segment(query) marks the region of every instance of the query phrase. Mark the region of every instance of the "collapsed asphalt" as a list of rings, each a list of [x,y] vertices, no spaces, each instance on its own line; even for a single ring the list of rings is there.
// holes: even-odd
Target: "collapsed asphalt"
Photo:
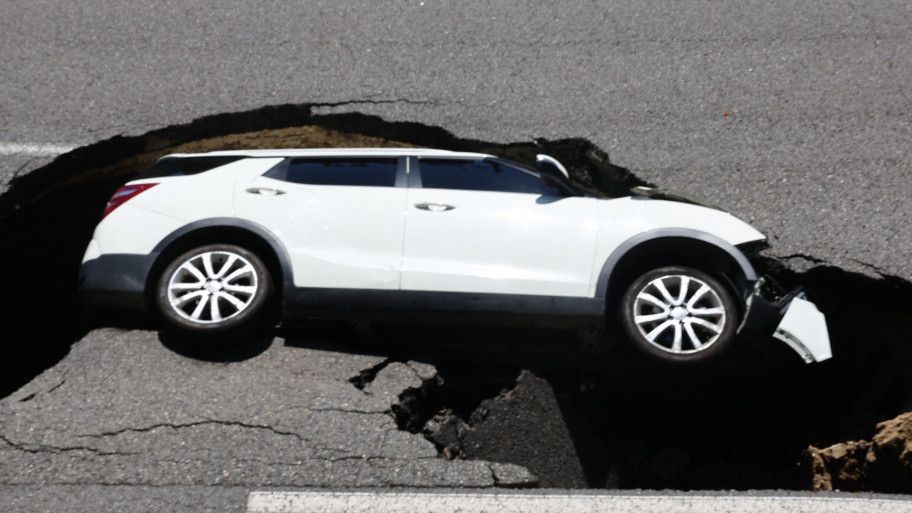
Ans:
[[[439,128],[360,115],[314,115],[312,105],[274,107],[211,117],[133,137],[119,137],[78,149],[15,181],[0,200],[0,262],[5,268],[23,270],[10,276],[9,288],[21,293],[0,298],[7,323],[6,341],[13,351],[4,359],[0,473],[5,484],[265,485],[366,486],[567,486],[704,489],[741,488],[807,488],[809,477],[798,467],[805,448],[863,436],[875,423],[912,407],[912,354],[902,342],[912,337],[904,316],[912,307],[912,284],[882,271],[880,278],[842,270],[811,255],[787,255],[766,261],[767,270],[787,286],[803,284],[828,317],[837,359],[807,368],[779,342],[747,339],[724,367],[672,373],[650,367],[609,339],[608,348],[583,347],[566,334],[539,330],[522,333],[456,327],[404,331],[391,327],[368,340],[370,357],[359,353],[363,340],[343,331],[329,341],[314,337],[315,327],[308,325],[240,353],[198,354],[157,337],[152,320],[107,315],[101,322],[141,331],[94,330],[75,307],[75,278],[81,254],[110,191],[159,155],[175,149],[267,145],[404,144],[489,152],[525,161],[542,151],[563,161],[577,181],[614,193],[645,182],[611,162],[605,152],[584,139],[504,144],[458,138]]]

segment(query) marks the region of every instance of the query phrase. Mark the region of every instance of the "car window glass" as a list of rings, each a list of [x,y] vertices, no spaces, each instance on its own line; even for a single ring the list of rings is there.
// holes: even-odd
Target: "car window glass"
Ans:
[[[242,156],[213,156],[208,157],[165,157],[156,162],[152,167],[139,173],[134,179],[143,179],[176,176],[188,176],[204,172],[245,158]]]
[[[534,173],[500,162],[488,159],[471,160],[467,159],[420,159],[420,166],[422,188],[455,189],[520,193],[553,196],[562,196],[562,191],[558,188],[548,184]]]
[[[301,184],[318,185],[391,187],[395,185],[398,163],[398,158],[297,158],[291,160],[284,165],[276,166],[263,176]]]

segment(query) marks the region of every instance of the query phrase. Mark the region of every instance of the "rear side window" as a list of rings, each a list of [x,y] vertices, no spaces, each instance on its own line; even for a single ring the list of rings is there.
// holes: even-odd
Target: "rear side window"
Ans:
[[[241,156],[214,156],[212,157],[166,157],[161,159],[150,168],[138,174],[134,179],[143,179],[173,176],[180,176],[191,175],[200,173],[246,158]]]
[[[421,184],[423,188],[455,189],[520,193],[550,196],[563,196],[563,190],[546,183],[537,175],[529,171],[500,162],[486,159],[478,160],[452,159],[420,159]]]
[[[398,158],[297,158],[291,159],[267,172],[264,176],[300,184],[321,185],[391,187],[395,186],[398,164]]]

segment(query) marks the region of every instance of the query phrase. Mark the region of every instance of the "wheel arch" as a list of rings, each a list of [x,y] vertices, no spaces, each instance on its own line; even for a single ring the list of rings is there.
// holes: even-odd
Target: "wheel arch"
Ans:
[[[735,295],[743,301],[745,293],[758,278],[756,271],[745,255],[733,245],[714,235],[696,230],[676,228],[651,230],[630,238],[615,249],[605,261],[599,274],[596,287],[596,297],[606,299],[609,307],[617,302],[627,286],[638,274],[651,268],[663,265],[685,265],[723,276]]]
[[[149,295],[153,293],[155,283],[169,262],[178,255],[200,245],[216,243],[227,243],[240,245],[254,252],[263,259],[272,276],[280,309],[284,302],[284,293],[293,287],[293,273],[287,251],[281,242],[271,231],[260,225],[252,222],[233,218],[210,218],[188,224],[174,231],[159,242],[151,252],[155,256],[148,275],[145,289]]]

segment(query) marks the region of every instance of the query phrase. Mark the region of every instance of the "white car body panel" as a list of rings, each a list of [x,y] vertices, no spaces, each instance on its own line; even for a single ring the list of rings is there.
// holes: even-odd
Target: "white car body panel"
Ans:
[[[806,363],[820,362],[832,358],[832,353],[825,318],[814,304],[801,297],[797,297],[791,300],[783,317],[773,334],[774,337],[786,343],[802,357]]]
[[[235,189],[237,216],[268,227],[283,242],[289,254],[293,269],[294,285],[300,287],[384,289],[399,289],[407,189],[394,187],[357,187],[296,184],[264,177],[256,177],[250,182],[237,184]],[[284,193],[273,196],[247,193],[248,188],[275,189]]]
[[[156,183],[154,187],[147,189],[119,207],[99,223],[93,235],[93,239],[103,253],[128,254],[148,254],[166,237],[183,226],[203,219],[235,216],[232,184],[237,180],[248,180],[253,176],[258,176],[282,160],[277,158],[239,160],[198,175],[159,178],[133,181],[129,184]]]
[[[226,218],[262,227],[287,259],[292,287],[303,289],[349,289],[373,291],[406,291],[527,296],[546,301],[569,299],[591,305],[606,296],[599,287],[607,266],[634,241],[652,235],[689,237],[702,234],[742,260],[739,264],[754,272],[735,245],[766,239],[759,231],[728,213],[688,203],[641,197],[606,199],[584,196],[554,198],[531,194],[409,187],[400,174],[395,187],[305,185],[266,177],[262,174],[289,157],[427,157],[481,159],[492,157],[486,154],[405,148],[371,149],[244,150],[174,155],[170,157],[238,157],[235,161],[194,174],[136,180],[129,184],[157,184],[132,197],[99,222],[83,258],[84,268],[107,257],[153,257],[173,235],[195,224]],[[774,336],[790,346],[809,363],[832,357],[824,316],[809,301],[797,296],[784,311]],[[109,293],[122,282],[134,285],[144,283],[143,276],[133,276],[127,263],[109,278],[97,270],[93,276],[100,292]],[[420,203],[435,203],[434,209],[414,208]],[[150,261],[137,266],[149,273]]]
[[[105,218],[95,230],[90,248],[95,248],[91,254],[87,253],[83,258],[83,262],[104,254],[149,254],[168,235],[186,224],[185,220],[162,214],[144,207],[128,203],[115,210],[116,215],[111,215]],[[139,196],[153,192],[154,188],[143,192]]]
[[[409,190],[402,281],[402,290],[443,291],[585,297],[589,294],[594,245],[597,237],[598,225],[593,214],[593,202],[586,198],[549,198],[528,194],[419,188]],[[425,202],[452,206],[452,210],[438,212],[418,209],[413,205]]]
[[[627,241],[641,234],[655,230],[670,229],[692,230],[709,234],[720,239],[733,246],[747,242],[765,239],[764,235],[746,223],[728,213],[697,205],[635,197],[625,197],[614,199],[590,199],[593,217],[599,224],[599,235],[594,254],[594,264],[590,278],[590,287],[587,295],[595,295],[598,278],[602,265],[616,249],[620,247]]]

